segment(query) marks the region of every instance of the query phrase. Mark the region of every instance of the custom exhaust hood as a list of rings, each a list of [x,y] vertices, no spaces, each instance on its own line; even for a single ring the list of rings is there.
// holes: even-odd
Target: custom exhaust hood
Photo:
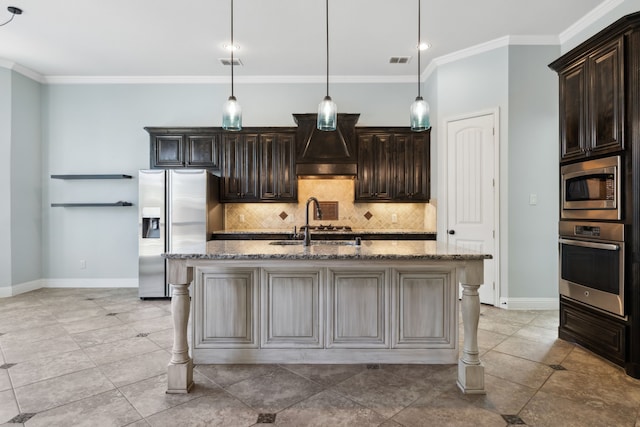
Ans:
[[[357,148],[355,126],[359,118],[359,114],[352,114],[338,113],[337,118],[337,127],[335,131],[321,131],[316,128],[317,114],[293,114],[294,119],[298,126],[296,138],[296,175],[301,178],[355,178],[357,171]]]

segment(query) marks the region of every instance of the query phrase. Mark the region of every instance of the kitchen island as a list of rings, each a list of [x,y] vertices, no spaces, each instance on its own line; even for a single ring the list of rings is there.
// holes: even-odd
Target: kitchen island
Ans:
[[[484,393],[484,369],[478,357],[477,334],[480,306],[477,290],[483,279],[483,261],[491,256],[433,241],[344,241],[312,241],[310,246],[303,246],[301,241],[232,240],[228,241],[210,241],[185,253],[168,253],[169,281],[172,285],[172,310],[174,325],[174,344],[168,370],[168,393],[186,393],[193,386],[193,363],[414,363],[431,364],[458,363],[458,385],[464,393]],[[461,308],[464,331],[464,345],[459,359],[459,338],[458,288],[463,288]],[[188,324],[192,312],[190,334],[191,350],[188,343]]]

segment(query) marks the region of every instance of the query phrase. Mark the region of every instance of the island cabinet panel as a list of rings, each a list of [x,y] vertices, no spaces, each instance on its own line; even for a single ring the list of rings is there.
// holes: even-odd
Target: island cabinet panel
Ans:
[[[373,269],[359,271],[349,270],[329,269],[328,304],[328,348],[388,348],[389,344],[388,335],[388,298],[389,292],[388,273],[386,269],[379,270]]]
[[[262,303],[261,332],[262,337],[261,346],[265,348],[323,348],[322,312],[321,307],[322,272],[318,269],[307,269],[289,270],[267,268],[262,271],[261,288]]]
[[[259,274],[256,269],[201,268],[197,271],[195,281],[196,303],[194,308],[195,326],[195,337],[194,348],[255,348],[259,346],[258,335],[258,322],[259,304],[258,296]]]
[[[431,347],[454,348],[457,335],[455,317],[457,312],[450,307],[455,307],[456,287],[453,272],[449,271],[434,272],[412,271],[395,271],[392,297],[393,305],[392,315],[394,328],[392,340],[392,348],[420,348]]]

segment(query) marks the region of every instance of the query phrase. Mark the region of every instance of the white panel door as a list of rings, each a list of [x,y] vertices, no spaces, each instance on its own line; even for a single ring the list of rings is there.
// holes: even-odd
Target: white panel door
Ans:
[[[496,145],[494,133],[495,114],[489,114],[447,122],[447,229],[448,243],[480,252],[495,255],[495,153]],[[480,302],[487,304],[496,305],[496,273],[494,260],[486,260],[484,270],[484,284],[480,288]]]

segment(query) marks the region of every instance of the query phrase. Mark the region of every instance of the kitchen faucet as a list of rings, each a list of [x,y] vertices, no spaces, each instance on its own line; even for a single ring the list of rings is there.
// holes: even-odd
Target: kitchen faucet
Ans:
[[[310,240],[309,217],[309,206],[312,201],[315,203],[316,211],[316,215],[318,219],[322,219],[322,212],[320,208],[319,201],[314,197],[309,197],[306,203],[305,212],[306,217],[304,235],[303,246],[310,246]]]

